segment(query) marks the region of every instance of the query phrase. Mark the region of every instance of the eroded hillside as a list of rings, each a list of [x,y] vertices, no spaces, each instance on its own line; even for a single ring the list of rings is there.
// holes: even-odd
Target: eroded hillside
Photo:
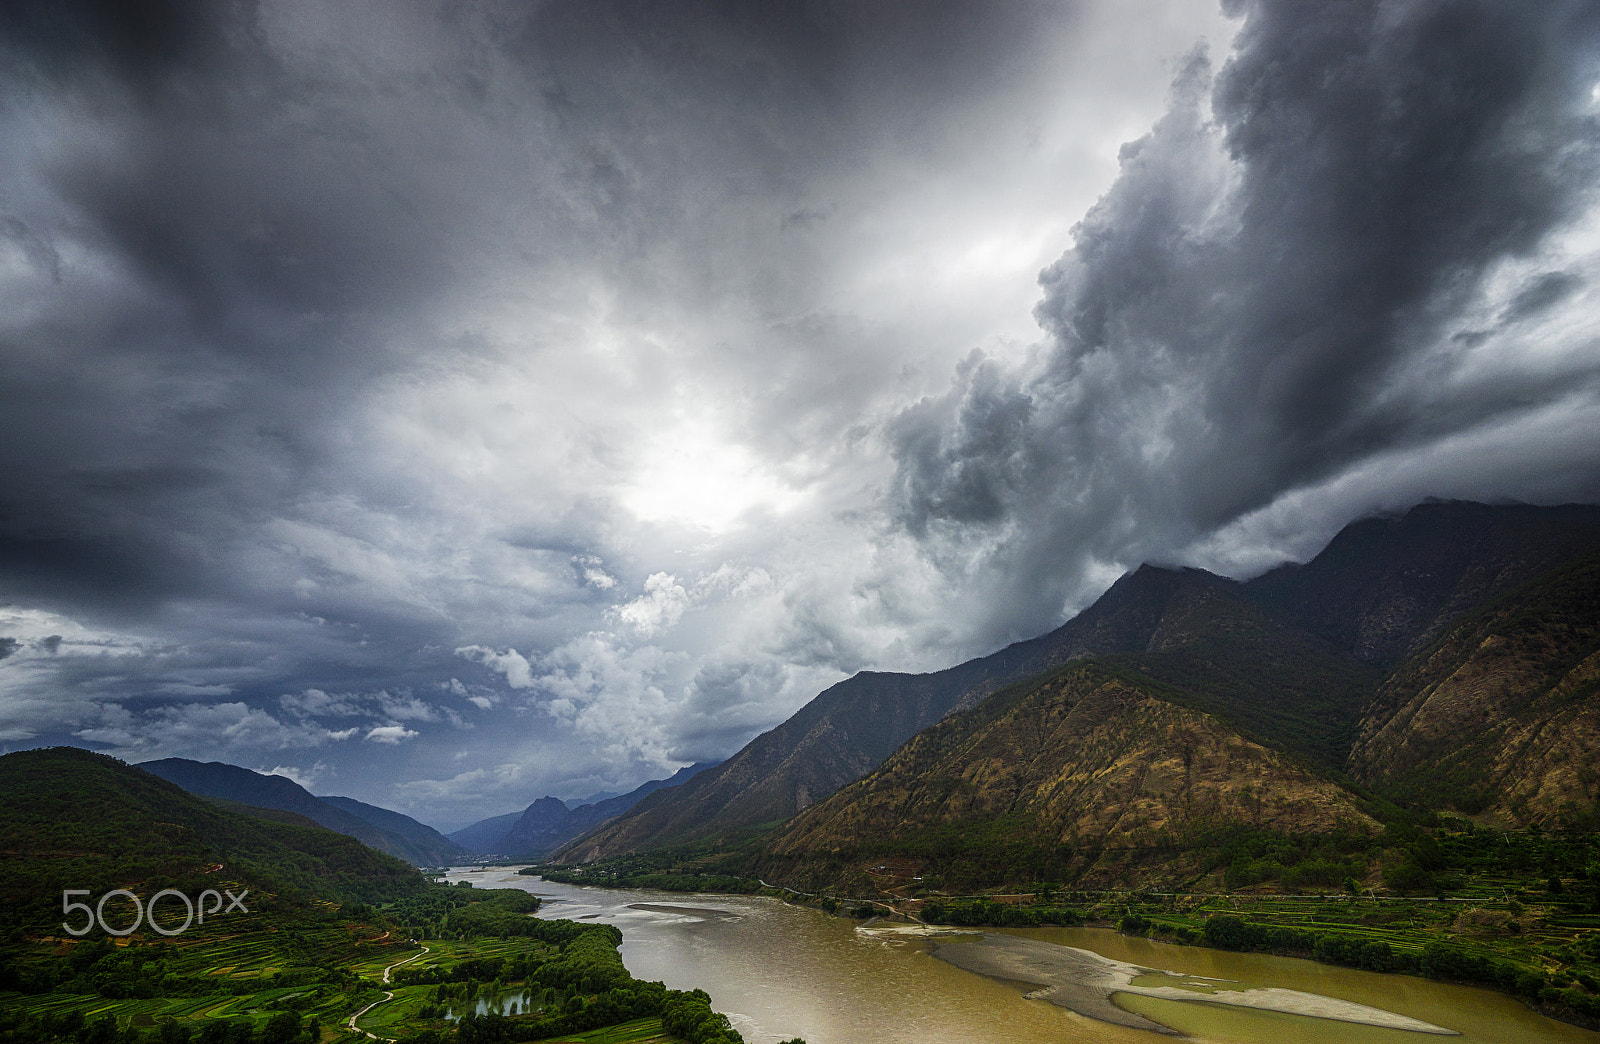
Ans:
[[[1377,829],[1353,795],[1282,753],[1246,739],[1213,715],[1171,702],[1158,684],[1087,662],[1065,668],[1009,691],[921,733],[871,775],[796,818],[769,842],[764,866],[786,879],[816,884],[845,881],[883,858],[912,858],[943,874],[971,874],[989,884],[1050,878],[1100,884],[1143,886],[1174,883],[1197,870],[1195,847],[1211,830],[1238,825],[1289,833],[1330,833]],[[1004,824],[1005,844],[977,852],[997,824]]]
[[[1392,788],[1419,803],[1486,817],[1504,825],[1593,826],[1595,802],[1600,795],[1600,699],[1600,557],[1588,557],[1552,572],[1475,613],[1400,668],[1383,684],[1366,715],[1349,763],[1358,779]]]

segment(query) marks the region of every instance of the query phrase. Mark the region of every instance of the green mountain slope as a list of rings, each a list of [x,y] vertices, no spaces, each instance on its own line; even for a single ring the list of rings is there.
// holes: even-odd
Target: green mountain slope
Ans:
[[[404,814],[346,797],[324,795],[316,799],[361,819],[382,832],[391,845],[382,849],[419,866],[445,866],[467,857],[469,853],[432,828]]]
[[[1322,639],[1287,622],[1251,598],[1245,586],[1195,569],[1177,572],[1172,591],[1141,649],[1102,658],[1128,667],[1169,686],[1168,698],[1216,715],[1253,739],[1311,758],[1328,768],[1342,767],[1362,708],[1383,675]]]
[[[314,900],[370,901],[424,887],[423,879],[409,866],[345,836],[320,828],[276,823],[231,812],[137,768],[100,754],[65,747],[16,752],[0,758],[0,918],[10,925],[51,928],[60,924],[63,889],[87,889],[96,896],[121,887],[147,897],[168,886],[194,895],[207,888],[251,888],[253,898],[268,903],[306,904]]]

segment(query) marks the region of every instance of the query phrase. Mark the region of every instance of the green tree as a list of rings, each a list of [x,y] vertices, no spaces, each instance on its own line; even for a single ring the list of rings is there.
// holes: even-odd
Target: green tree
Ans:
[[[261,1033],[261,1044],[295,1044],[302,1038],[300,1018],[295,1012],[279,1012],[268,1020]]]
[[[192,1031],[188,1025],[174,1021],[168,1021],[162,1025],[158,1035],[160,1044],[189,1044],[192,1038]]]
[[[1249,926],[1239,917],[1232,915],[1218,915],[1208,919],[1204,927],[1204,936],[1208,944],[1218,948],[1234,950],[1248,949],[1250,938]]]

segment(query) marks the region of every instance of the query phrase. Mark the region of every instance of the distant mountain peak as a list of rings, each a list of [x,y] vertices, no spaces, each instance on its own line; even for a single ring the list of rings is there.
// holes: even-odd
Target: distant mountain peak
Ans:
[[[498,816],[472,824],[449,835],[451,840],[481,855],[500,855],[515,858],[532,858],[544,856],[581,834],[610,819],[626,812],[641,801],[663,789],[679,785],[716,766],[718,762],[703,762],[684,767],[665,779],[648,781],[626,794],[574,807],[552,796],[538,798],[521,812]]]

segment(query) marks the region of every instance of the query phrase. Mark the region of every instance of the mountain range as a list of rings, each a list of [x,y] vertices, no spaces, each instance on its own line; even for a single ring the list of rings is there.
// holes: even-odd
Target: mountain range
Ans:
[[[647,794],[687,781],[717,763],[703,763],[685,767],[667,779],[648,781],[631,792],[571,808],[555,797],[539,798],[522,811],[480,821],[447,836],[401,813],[342,796],[316,796],[287,777],[265,774],[221,762],[204,763],[182,758],[166,758],[139,764],[142,770],[242,814],[300,825],[314,824],[353,838],[372,848],[419,866],[442,866],[486,856],[512,859],[541,857],[582,833],[626,811]]]
[[[836,882],[875,858],[941,851],[947,863],[978,844],[989,861],[1070,858],[1067,878],[1141,881],[1154,860],[1179,874],[1183,851],[1232,827],[1305,834],[1372,830],[1377,803],[1399,801],[1513,827],[1591,824],[1600,772],[1591,767],[1600,733],[1600,508],[1427,502],[1403,514],[1366,519],[1347,526],[1315,557],[1242,583],[1199,570],[1143,566],[1120,579],[1088,609],[1046,635],[930,675],[866,672],[839,683],[719,766],[639,801],[632,810],[565,846],[554,858],[573,863],[773,826],[757,865],[781,881]]]
[[[451,842],[481,856],[493,855],[511,859],[538,858],[549,854],[574,838],[629,810],[647,796],[665,788],[677,786],[716,766],[717,762],[704,762],[685,767],[666,779],[648,781],[628,793],[572,807],[552,796],[541,797],[519,813],[512,813],[480,821],[448,835]]]
[[[369,847],[404,860],[416,866],[441,866],[469,858],[470,854],[429,827],[405,815],[345,797],[316,797],[287,777],[260,773],[221,762],[204,763],[182,758],[170,758],[141,763],[138,767],[197,795],[225,801],[250,809],[268,809],[294,814],[316,824],[358,840]]]
[[[402,861],[309,822],[285,823],[243,813],[232,805],[204,799],[153,774],[110,757],[76,748],[58,747],[15,752],[0,759],[0,925],[29,927],[60,925],[64,889],[89,889],[94,896],[119,887],[147,896],[165,887],[196,895],[205,889],[249,890],[251,911],[306,907],[311,902],[370,902],[423,888],[424,878]]]
[[[790,718],[720,764],[697,764],[623,795],[572,807],[552,796],[445,836],[407,816],[345,797],[313,795],[290,779],[173,757],[138,767],[228,811],[302,827],[317,824],[416,865],[440,865],[480,856],[580,862],[696,841],[765,835],[751,866],[786,883],[842,883],[875,859],[926,858],[977,881],[1048,872],[1065,880],[1147,882],[1153,864],[1176,876],[1200,864],[1192,854],[1231,829],[1297,834],[1372,831],[1395,806],[1458,814],[1503,827],[1597,827],[1600,666],[1600,508],[1427,502],[1407,512],[1349,524],[1314,558],[1241,582],[1196,569],[1145,565],[1123,576],[1083,612],[1045,635],[928,675],[866,671],[827,689]]]

